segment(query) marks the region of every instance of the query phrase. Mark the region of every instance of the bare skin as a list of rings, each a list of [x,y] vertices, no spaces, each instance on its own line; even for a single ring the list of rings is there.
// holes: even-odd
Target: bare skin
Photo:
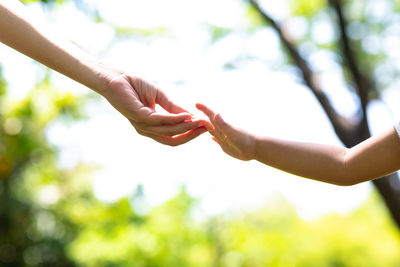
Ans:
[[[242,160],[255,160],[275,168],[303,177],[328,183],[339,185],[352,185],[384,176],[400,169],[400,140],[394,127],[379,135],[374,136],[355,146],[349,149],[344,147],[318,144],[296,142],[278,139],[270,137],[261,137],[253,135],[241,129],[235,127],[224,121],[219,113],[217,114],[205,105],[197,104],[197,108],[206,114],[210,120],[206,127],[213,137],[213,138],[220,146],[224,152],[233,157]]]
[[[194,120],[189,112],[172,102],[163,91],[145,80],[115,69],[90,59],[83,52],[73,48],[61,45],[44,33],[28,19],[29,15],[22,4],[14,0],[0,0],[0,42],[1,42],[84,85],[105,97],[115,108],[129,120],[139,134],[146,136],[166,145],[175,146],[188,142],[206,131],[202,120]],[[158,103],[169,113],[166,115],[156,112],[155,107]]]

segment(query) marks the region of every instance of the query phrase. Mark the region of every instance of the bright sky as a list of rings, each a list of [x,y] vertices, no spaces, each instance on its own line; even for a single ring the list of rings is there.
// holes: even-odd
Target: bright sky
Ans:
[[[249,35],[243,31],[248,25],[244,15],[245,7],[241,0],[191,0],[163,0],[129,1],[86,0],[87,5],[96,5],[106,21],[117,25],[141,28],[165,27],[171,30],[166,34],[145,39],[128,39],[110,44],[114,37],[113,29],[105,24],[95,24],[71,4],[67,4],[46,16],[38,5],[28,7],[34,16],[50,23],[66,38],[74,41],[97,58],[155,82],[175,101],[197,115],[202,116],[194,108],[195,102],[203,102],[222,114],[226,120],[237,126],[258,134],[300,141],[340,145],[321,109],[306,87],[298,84],[292,73],[280,71],[281,57],[278,40],[270,29],[260,29]],[[47,133],[51,141],[61,147],[60,162],[63,166],[73,166],[80,161],[104,166],[94,176],[94,191],[101,200],[112,201],[133,192],[138,184],[143,184],[150,204],[156,205],[175,195],[179,185],[185,184],[192,195],[202,199],[202,213],[215,214],[231,210],[249,210],[260,206],[278,192],[295,205],[300,215],[307,219],[331,212],[345,213],[355,208],[367,198],[372,188],[370,183],[349,187],[340,187],[299,178],[255,162],[242,162],[225,155],[206,133],[202,136],[183,146],[173,148],[161,145],[137,134],[129,123],[105,101],[90,102],[87,109],[90,119],[73,125],[54,124]],[[42,73],[32,61],[0,44],[0,60],[13,98],[22,98],[39,78]],[[337,107],[347,115],[354,111],[354,101],[342,82],[338,69],[329,53],[316,53],[311,60],[314,69],[327,73],[320,75],[323,85]],[[383,95],[390,109],[379,102],[373,103],[369,110],[373,133],[377,133],[391,126],[400,113],[398,102],[400,95],[399,90],[391,89]],[[89,92],[85,88],[55,72],[51,78],[56,86],[79,94]],[[211,45],[206,24],[236,28],[235,32]],[[265,1],[269,11],[277,17],[284,18],[288,15],[284,1],[271,1]],[[322,24],[312,30],[318,42],[325,43],[333,38],[328,24]],[[224,70],[223,64],[247,54],[258,59],[239,64],[240,68],[232,70]],[[299,33],[306,23],[299,19],[288,24],[289,30]]]

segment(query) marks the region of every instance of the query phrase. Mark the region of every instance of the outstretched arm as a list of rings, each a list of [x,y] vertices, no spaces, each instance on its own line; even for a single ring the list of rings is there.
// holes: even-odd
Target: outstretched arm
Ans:
[[[344,147],[295,142],[268,137],[259,137],[252,135],[225,122],[219,114],[215,114],[211,109],[198,103],[197,107],[205,113],[209,118],[211,123],[207,125],[207,129],[213,135],[215,140],[227,154],[242,160],[248,160],[255,159],[265,164],[296,175],[333,184],[342,185],[351,185],[383,176],[400,169],[400,140],[394,128],[387,131],[380,135],[372,137],[352,148],[348,149]]]
[[[30,16],[23,4],[16,0],[0,0],[0,41],[16,50],[69,77],[100,93],[105,90],[104,81],[102,75],[103,71],[97,63],[90,61],[86,55],[82,58],[83,53],[78,57],[79,50],[72,51],[72,46],[67,48],[62,46],[51,39],[46,33],[42,32],[39,26],[33,24],[29,18]]]
[[[0,41],[22,53],[90,88],[103,96],[120,112],[130,121],[139,133],[167,145],[178,145],[189,141],[205,131],[201,120],[192,120],[192,116],[185,110],[172,102],[160,89],[140,78],[131,76],[122,71],[116,70],[91,59],[81,51],[74,47],[60,44],[45,34],[29,20],[24,6],[16,0],[0,0]],[[154,108],[157,103],[170,113],[166,115],[157,113]]]

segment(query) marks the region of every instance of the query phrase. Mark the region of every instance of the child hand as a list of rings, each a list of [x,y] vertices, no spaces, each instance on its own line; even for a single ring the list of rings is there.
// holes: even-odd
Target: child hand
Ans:
[[[216,114],[210,109],[206,106],[202,104],[196,104],[197,108],[207,115],[210,120],[206,125],[207,130],[213,135],[213,140],[217,142],[220,146],[224,152],[233,157],[244,161],[255,159],[256,145],[256,137],[242,130],[232,126],[223,120],[220,114]]]

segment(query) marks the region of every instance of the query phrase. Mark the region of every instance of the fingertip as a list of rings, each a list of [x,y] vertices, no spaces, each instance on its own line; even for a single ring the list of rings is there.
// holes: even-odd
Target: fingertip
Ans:
[[[195,106],[197,109],[202,109],[204,105],[200,103],[196,103]]]
[[[203,104],[198,103],[196,104],[196,108],[197,108],[201,111],[208,117],[212,120],[213,120],[215,115],[214,111]]]
[[[184,121],[182,121],[186,123],[191,122],[196,123],[199,121],[197,120],[192,116],[186,116]]]
[[[191,121],[193,117],[193,115],[187,112],[184,112],[176,114],[177,120],[184,121],[189,120],[187,121]]]
[[[207,106],[205,104],[197,103],[196,103],[196,108],[197,108],[202,111],[207,111],[205,112],[210,111],[212,110]]]
[[[191,113],[186,111],[187,112],[182,112],[178,114],[180,114],[191,118],[191,117],[195,116]]]
[[[213,131],[214,129],[214,127],[210,122],[206,121],[205,122],[204,127],[209,131]]]

